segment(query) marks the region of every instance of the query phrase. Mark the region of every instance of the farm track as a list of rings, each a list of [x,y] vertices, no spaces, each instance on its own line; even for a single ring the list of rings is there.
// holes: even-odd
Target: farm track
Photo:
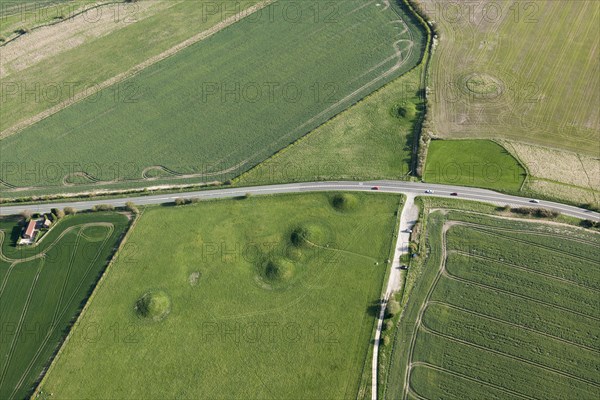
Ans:
[[[463,251],[453,250],[449,253],[454,254],[458,254],[467,257],[478,259],[484,261],[488,261],[492,262],[523,271],[527,272],[561,282],[567,284],[575,286],[588,290],[600,293],[600,289],[590,286],[574,281],[564,278],[559,277],[548,273],[537,270],[532,269],[527,267],[518,265],[505,261],[498,260],[493,258],[480,255],[471,254]]]
[[[93,90],[81,92],[66,100],[36,115],[21,121],[1,132],[0,133],[0,140],[17,133],[26,128],[51,116],[66,108],[91,96],[98,92],[137,74],[149,67],[174,55],[184,49],[189,47],[194,44],[210,37],[222,30],[266,7],[278,0],[264,0],[259,3],[244,10],[239,13],[229,17],[212,27],[195,35],[179,44],[137,65],[125,72],[119,74],[95,86]]]
[[[14,389],[8,400],[12,400],[16,393],[23,383],[39,357],[42,351],[54,333],[57,327],[57,322],[64,316],[67,311],[67,307],[63,307],[61,313],[57,314],[59,309],[61,306],[61,302],[68,279],[68,274],[65,279],[61,293],[61,297],[56,305],[54,317],[50,327],[43,340]],[[79,225],[80,229],[77,241],[83,235],[83,231],[86,227],[99,225],[104,226],[110,225],[109,230],[102,243],[99,247],[94,258],[90,262],[78,285],[77,285],[76,289],[66,302],[67,305],[72,301],[75,296],[76,291],[80,289],[83,282],[94,264],[98,259],[114,231],[114,224],[94,223],[92,224],[87,224]],[[74,255],[78,246],[73,249],[72,257],[70,262],[69,271],[72,265],[74,261]]]
[[[487,290],[494,291],[514,297],[530,301],[552,309],[557,309],[587,318],[600,322],[600,318],[596,317],[570,309],[554,304],[545,302],[526,295],[516,293],[478,282],[469,280],[452,274],[444,267],[442,274],[447,279],[482,288]]]
[[[451,226],[451,225],[445,223],[442,228],[441,240],[442,246],[442,251],[439,269],[427,293],[423,303],[419,309],[417,317],[413,327],[408,353],[408,363],[405,369],[404,377],[403,394],[402,396],[403,400],[407,400],[408,396],[408,389],[410,386],[410,372],[413,365],[412,361],[419,327],[422,323],[422,318],[426,309],[426,306],[430,299],[442,275],[442,270],[444,269],[447,256],[446,249],[446,235]]]
[[[512,395],[518,397],[529,400],[537,400],[536,398],[522,394],[495,384],[477,379],[467,375],[432,364],[425,362],[411,362],[410,367],[411,371],[415,367],[422,367],[432,369],[436,371],[444,373],[473,382],[478,383],[485,386],[491,387],[495,389]]]
[[[411,393],[420,399],[425,399],[410,386],[410,375],[413,368],[419,365],[485,385],[525,399],[535,399],[523,394],[458,373],[431,364],[420,362],[413,362],[414,352],[419,329],[432,334],[452,340],[487,351],[523,362],[557,374],[589,384],[595,387],[600,387],[598,383],[557,370],[553,368],[514,356],[450,336],[440,333],[428,328],[423,322],[423,316],[430,304],[439,304],[493,321],[529,331],[565,343],[599,354],[600,350],[585,345],[572,343],[566,340],[497,318],[488,316],[471,310],[467,310],[460,307],[433,300],[431,297],[441,277],[481,287],[487,290],[493,290],[512,296],[524,299],[550,307],[579,315],[583,317],[599,321],[600,319],[575,311],[543,302],[524,295],[520,295],[507,291],[454,276],[449,273],[446,266],[448,254],[447,245],[447,232],[452,226],[469,225],[478,225],[470,223],[464,223],[460,221],[445,221],[442,226],[441,241],[441,257],[439,269],[418,311],[417,318],[414,325],[408,350],[408,364],[405,368],[402,400],[408,400]]]
[[[568,378],[592,385],[592,386],[600,388],[600,384],[596,382],[567,373],[527,359],[489,348],[485,346],[479,345],[472,342],[439,332],[429,327],[425,324],[421,323],[420,327],[423,331],[432,335],[440,337],[453,342],[458,343],[497,355],[530,365],[549,372]]]
[[[26,314],[27,314],[33,293],[37,284],[39,276],[43,267],[44,263],[42,261],[38,267],[38,268],[35,276],[28,292],[27,297],[16,328],[9,350],[9,352],[6,356],[5,365],[1,373],[0,378],[0,387],[3,385],[8,369],[13,357],[17,342],[17,340],[20,336],[20,333],[22,329]]]
[[[501,227],[494,227],[494,230],[489,229],[488,226],[478,224],[470,222],[458,221],[463,226],[472,227],[480,231],[485,231],[491,234],[496,234],[496,231],[512,233],[524,234],[547,237],[556,238],[556,234],[554,233],[523,229],[513,229]],[[575,242],[587,245],[596,246],[597,242],[590,241],[580,238],[574,237],[570,237],[566,240],[571,242]],[[501,219],[509,219],[519,221],[519,219],[509,218],[498,218]],[[540,221],[537,223],[549,223],[546,221]],[[474,213],[480,215],[484,215],[486,214]],[[455,210],[458,211],[463,211],[459,210]]]
[[[96,222],[72,226],[66,229],[47,247],[41,252],[35,255],[24,258],[18,259],[13,259],[9,258],[1,251],[3,243],[4,243],[5,235],[4,231],[0,230],[0,260],[4,261],[8,263],[17,262],[27,262],[39,258],[43,256],[56,245],[58,241],[68,233],[75,229],[82,227],[87,227],[100,226],[109,227],[110,229],[114,229],[114,225],[110,223]],[[35,246],[39,245],[39,241]],[[33,246],[29,246],[30,249]]]
[[[509,236],[501,234],[496,234],[484,229],[478,228],[473,227],[473,229],[478,231],[497,236],[520,243],[525,244],[529,246],[540,248],[546,250],[564,255],[568,255],[574,258],[595,264],[599,260],[589,258],[559,250],[554,247],[541,244],[523,239],[512,238]],[[592,244],[595,246],[598,244]]]

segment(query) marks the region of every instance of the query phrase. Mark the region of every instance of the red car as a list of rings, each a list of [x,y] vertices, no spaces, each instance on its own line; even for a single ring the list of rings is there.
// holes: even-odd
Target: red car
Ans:
[[[381,188],[379,186],[375,186],[370,189],[372,190],[378,190]]]

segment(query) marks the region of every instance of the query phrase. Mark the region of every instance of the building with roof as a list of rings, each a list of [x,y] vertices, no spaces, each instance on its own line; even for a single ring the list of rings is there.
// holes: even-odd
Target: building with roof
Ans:
[[[23,235],[24,240],[25,239],[34,239],[35,236],[37,232],[36,229],[37,225],[37,221],[33,219],[28,223],[28,224]]]

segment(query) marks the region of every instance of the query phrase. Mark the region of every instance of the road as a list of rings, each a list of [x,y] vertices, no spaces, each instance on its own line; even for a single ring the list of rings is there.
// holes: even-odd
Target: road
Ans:
[[[329,191],[372,191],[372,187],[378,186],[380,192],[441,197],[450,197],[450,194],[455,192],[459,194],[458,199],[481,201],[500,205],[541,207],[553,210],[569,216],[596,221],[600,221],[600,214],[572,206],[552,202],[542,201],[538,204],[531,204],[530,199],[502,194],[492,191],[483,189],[463,187],[388,180],[388,181],[354,182],[321,182],[285,184],[239,188],[227,188],[175,194],[167,194],[131,197],[118,199],[104,199],[75,202],[64,201],[60,202],[28,205],[6,206],[0,206],[0,215],[14,215],[26,210],[33,212],[49,212],[51,208],[73,207],[79,210],[85,210],[100,204],[109,204],[119,207],[130,201],[138,205],[148,205],[172,202],[177,198],[219,199],[238,196],[246,194],[259,195]],[[424,194],[427,189],[433,190],[434,194]]]
[[[418,220],[419,212],[419,207],[414,203],[415,194],[406,194],[406,200],[403,206],[398,229],[397,240],[393,258],[389,277],[382,301],[377,323],[374,342],[374,346],[372,362],[372,400],[376,400],[378,395],[378,360],[382,329],[387,303],[392,294],[398,291],[402,285],[401,264],[401,256],[408,253],[409,249],[410,236],[410,232]]]
[[[116,199],[104,199],[73,202],[64,202],[10,206],[0,206],[0,216],[17,214],[23,211],[38,213],[48,212],[53,208],[73,207],[78,210],[85,210],[101,204],[108,204],[122,208],[128,201],[140,205],[153,205],[172,202],[178,198],[195,198],[204,200],[230,198],[247,194],[256,195],[264,195],[332,191],[360,191],[405,194],[407,200],[402,211],[397,242],[389,278],[380,311],[375,337],[374,353],[372,363],[372,399],[377,400],[377,388],[378,350],[385,308],[390,295],[401,286],[400,257],[407,252],[410,235],[406,230],[413,227],[418,217],[418,209],[414,203],[414,197],[419,196],[444,197],[486,202],[498,205],[508,205],[512,207],[529,206],[546,208],[572,217],[600,221],[600,214],[576,207],[553,202],[541,201],[537,204],[532,203],[531,199],[507,195],[484,189],[410,182],[385,180],[387,181],[355,182],[318,182],[283,184],[237,188],[227,188],[170,194],[131,197]],[[458,193],[457,197],[451,196],[452,193]],[[424,193],[429,189],[434,193]]]

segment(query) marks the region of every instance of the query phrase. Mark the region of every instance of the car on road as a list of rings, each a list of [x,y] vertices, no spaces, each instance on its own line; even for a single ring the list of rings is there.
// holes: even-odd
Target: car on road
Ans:
[[[406,265],[402,265],[398,268],[401,270],[408,270],[408,266]]]
[[[435,192],[433,190],[429,189],[424,192],[427,194],[432,194]]]
[[[374,186],[370,189],[373,190],[380,190],[380,187],[378,186]]]
[[[408,233],[412,233],[413,232],[412,229],[405,229],[404,233],[405,232]]]
[[[540,201],[536,199],[529,200],[531,201],[529,202],[533,203],[537,204],[541,202]]]
[[[458,196],[458,193],[454,192],[449,195],[451,196]]]

